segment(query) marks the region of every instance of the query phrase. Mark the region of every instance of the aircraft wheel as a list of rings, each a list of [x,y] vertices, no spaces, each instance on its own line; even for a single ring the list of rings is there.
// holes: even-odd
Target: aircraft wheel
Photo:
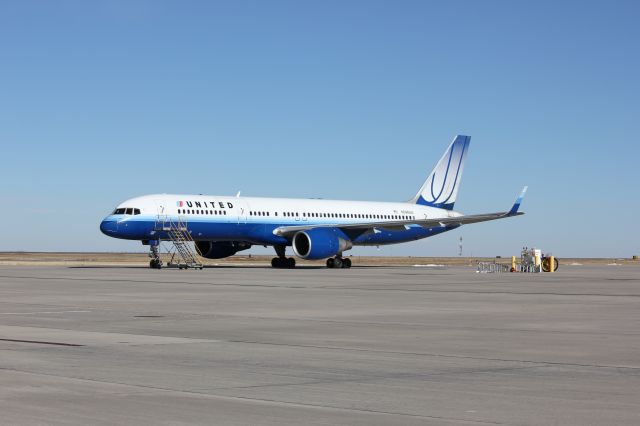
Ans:
[[[338,258],[334,258],[334,267],[337,268],[341,268],[343,267],[343,263],[342,259]]]
[[[335,263],[334,258],[328,258],[326,262],[327,268],[333,268],[335,267]]]
[[[161,269],[162,265],[161,261],[156,259],[152,259],[150,262],[150,268],[157,269]]]
[[[276,257],[273,257],[271,261],[271,265],[273,268],[277,268],[281,267],[280,264],[280,258]]]
[[[342,260],[342,267],[345,268],[351,268],[351,260],[349,258],[345,258],[343,259]]]
[[[296,264],[296,262],[294,258],[288,258],[286,261],[286,266],[289,268],[295,268]]]

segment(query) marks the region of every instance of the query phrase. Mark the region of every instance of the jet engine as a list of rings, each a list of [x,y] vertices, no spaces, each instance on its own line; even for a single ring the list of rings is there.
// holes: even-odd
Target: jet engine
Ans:
[[[295,234],[292,241],[292,245],[295,255],[301,258],[313,260],[327,258],[331,257],[351,248],[353,243],[339,230],[335,228],[316,228],[311,230],[300,231]]]
[[[218,259],[228,257],[233,255],[239,251],[245,250],[251,247],[250,243],[238,241],[224,241],[220,242],[210,241],[197,241],[196,246],[202,257],[209,259]]]

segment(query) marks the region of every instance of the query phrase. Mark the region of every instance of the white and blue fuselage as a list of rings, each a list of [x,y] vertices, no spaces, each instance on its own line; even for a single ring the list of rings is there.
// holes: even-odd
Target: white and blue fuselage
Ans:
[[[120,204],[100,225],[101,231],[110,237],[141,241],[152,246],[171,237],[162,223],[178,222],[184,225],[202,255],[210,259],[230,256],[253,245],[273,246],[280,259],[284,259],[284,249],[291,245],[295,254],[303,259],[341,258],[342,252],[358,245],[386,245],[416,240],[439,234],[466,224],[498,219],[523,214],[518,212],[524,190],[510,211],[475,215],[464,215],[453,210],[459,187],[470,140],[468,136],[459,135],[453,141],[415,196],[407,202],[378,202],[302,199],[158,194],[132,198]],[[272,263],[278,265],[277,258]]]
[[[379,224],[367,233],[365,227],[352,231],[344,227],[344,237],[350,237],[353,245],[379,245],[399,243],[423,238],[456,228],[458,223],[446,226],[426,227],[416,224],[397,225],[401,221],[413,221],[423,219],[456,218],[463,215],[454,211],[408,203],[375,202],[303,199],[156,194],[132,198],[120,204],[101,224],[102,232],[112,237],[134,240],[168,239],[167,235],[156,226],[159,220],[179,219],[187,225],[194,241],[242,241],[257,245],[292,245],[288,238],[275,231],[284,227],[314,227],[332,225],[340,229],[343,225],[366,224]]]

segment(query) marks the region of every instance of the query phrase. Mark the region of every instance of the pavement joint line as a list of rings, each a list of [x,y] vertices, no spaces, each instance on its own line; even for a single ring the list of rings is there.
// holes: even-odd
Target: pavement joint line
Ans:
[[[262,398],[256,398],[239,396],[214,394],[191,390],[183,390],[147,385],[135,384],[78,377],[35,372],[4,367],[0,367],[0,371],[4,371],[41,376],[63,378],[70,380],[75,380],[96,383],[107,384],[137,388],[149,389],[164,392],[170,392],[192,394],[215,399],[241,401],[248,401],[266,404],[279,405],[283,405],[308,408],[308,407],[326,410],[336,410],[350,412],[359,412],[377,415],[396,416],[403,416],[417,418],[464,422],[475,424],[497,425],[504,426],[517,426],[517,424],[492,421],[478,420],[451,417],[423,415],[419,414],[386,411],[369,409],[337,406],[326,404],[316,404],[296,402]]]
[[[492,373],[496,374],[545,367],[533,365],[532,366],[514,367],[480,368],[472,368],[461,371],[448,371],[433,373],[422,374],[413,372],[409,373],[394,373],[389,375],[361,374],[358,377],[317,380],[308,380],[304,382],[298,382],[271,384],[238,386],[214,387],[203,389],[204,390],[233,390],[280,387],[295,386],[305,386],[319,384],[354,383],[358,384],[380,382],[380,381],[413,378],[422,380],[447,376],[463,375],[470,374],[481,374]],[[298,378],[305,378],[301,376]]]
[[[314,348],[318,349],[339,350],[363,352],[376,353],[383,353],[404,355],[447,358],[479,360],[503,362],[509,362],[535,364],[541,366],[548,365],[552,365],[595,368],[612,369],[617,369],[640,370],[640,366],[636,367],[632,366],[619,366],[613,365],[591,364],[571,363],[548,361],[541,361],[480,357],[458,355],[427,353],[409,352],[355,348],[331,346],[306,345],[300,344],[289,344],[269,342],[234,340],[224,340],[221,342],[256,344],[291,347]]]
[[[593,364],[570,363],[560,362],[494,358],[431,353],[409,352],[342,347],[336,346],[327,346],[296,344],[288,344],[280,343],[242,340],[204,339],[189,337],[181,337],[161,335],[144,334],[144,336],[166,338],[175,338],[187,340],[194,340],[194,342],[185,342],[182,344],[226,343],[254,344],[276,346],[308,348],[351,351],[358,352],[381,353],[415,356],[436,357],[459,359],[466,359],[505,362],[509,362],[535,364],[540,366],[549,365],[612,369],[619,369],[640,370],[640,367]],[[37,341],[30,341],[7,339],[0,339],[0,341],[11,341],[33,343],[40,343]],[[117,333],[84,330],[82,332],[106,334],[123,334]],[[79,330],[55,328],[51,330],[74,331]],[[68,346],[93,346],[91,345],[65,344],[60,344]],[[149,344],[133,344],[130,346],[143,346]],[[156,345],[161,345],[165,343],[153,343]]]
[[[46,345],[65,346],[72,347],[82,347],[87,345],[60,342],[40,341],[30,340],[12,339],[0,338],[0,341],[12,342],[21,343],[39,344]]]
[[[1,312],[0,315],[29,315],[48,314],[52,314],[73,313],[88,313],[93,312],[90,310],[70,310],[66,311],[56,311],[34,312]]]
[[[488,291],[454,290],[440,290],[420,288],[415,289],[399,288],[368,288],[333,286],[306,286],[250,284],[246,283],[242,284],[178,281],[137,280],[123,279],[105,279],[103,278],[95,279],[64,277],[46,277],[24,276],[8,276],[0,275],[0,278],[29,279],[40,280],[58,280],[79,281],[102,282],[114,282],[145,283],[161,285],[166,284],[180,284],[202,286],[219,286],[242,287],[250,288],[254,287],[292,289],[315,290],[321,289],[326,290],[348,290],[368,292],[384,291],[403,292],[422,292],[445,293],[477,294],[520,295],[572,297],[609,297],[640,298],[639,294],[615,294],[593,293],[562,293],[544,292]]]
[[[415,327],[421,328],[426,327],[433,329],[479,330],[487,331],[510,332],[532,332],[566,334],[593,335],[611,335],[610,332],[577,331],[563,330],[518,329],[514,328],[480,327],[458,327],[446,325],[438,325],[436,326],[423,323],[407,322],[384,322],[368,321],[346,320],[334,320],[318,318],[271,317],[259,316],[210,313],[199,314],[181,313],[188,316],[180,318],[181,321],[196,321],[208,318],[212,316],[219,318],[235,319],[239,318],[244,319],[254,319],[268,321],[285,321],[289,322],[294,321],[315,322],[335,324],[358,325],[369,325]],[[638,336],[640,333],[626,332],[616,332],[615,335],[626,336]],[[171,320],[176,317],[164,316],[165,319]]]

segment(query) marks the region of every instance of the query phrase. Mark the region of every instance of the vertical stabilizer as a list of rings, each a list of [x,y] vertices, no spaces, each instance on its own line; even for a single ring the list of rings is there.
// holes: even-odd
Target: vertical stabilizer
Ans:
[[[414,198],[409,201],[412,203],[452,210],[455,202],[463,171],[465,158],[467,154],[471,136],[457,135],[424,183]]]

